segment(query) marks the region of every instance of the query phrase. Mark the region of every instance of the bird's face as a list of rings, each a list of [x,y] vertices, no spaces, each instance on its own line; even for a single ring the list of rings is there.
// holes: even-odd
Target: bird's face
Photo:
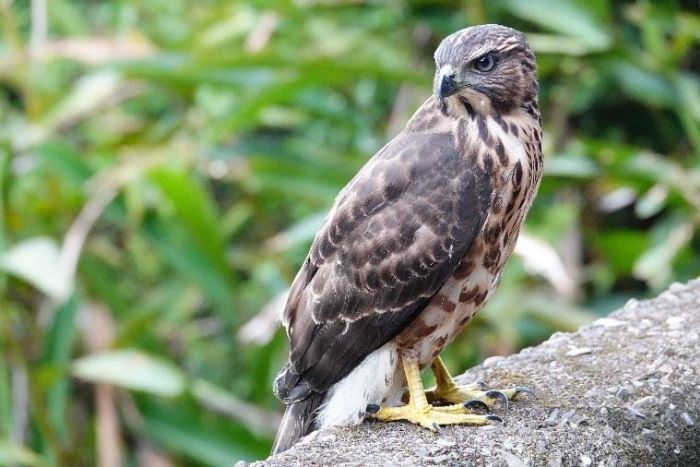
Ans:
[[[435,52],[436,72],[434,80],[434,96],[444,103],[451,96],[460,97],[474,103],[487,99],[493,108],[503,111],[520,106],[526,102],[536,99],[538,91],[535,57],[523,34],[513,29],[498,25],[483,25],[468,28],[455,32],[443,40]]]

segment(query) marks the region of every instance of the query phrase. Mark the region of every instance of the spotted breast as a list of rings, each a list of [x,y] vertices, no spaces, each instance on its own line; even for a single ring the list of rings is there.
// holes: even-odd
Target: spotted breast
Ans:
[[[479,133],[478,142],[467,152],[494,182],[489,212],[484,227],[475,237],[472,245],[451,276],[418,317],[397,336],[397,344],[406,353],[415,355],[422,367],[427,366],[461,331],[471,320],[487,300],[498,284],[506,262],[513,250],[523,223],[539,186],[543,166],[541,142],[540,116],[536,106],[520,108],[506,116],[495,113],[484,115],[475,111],[468,102],[463,102],[465,115],[459,119],[453,130],[455,139],[462,139],[464,132]]]

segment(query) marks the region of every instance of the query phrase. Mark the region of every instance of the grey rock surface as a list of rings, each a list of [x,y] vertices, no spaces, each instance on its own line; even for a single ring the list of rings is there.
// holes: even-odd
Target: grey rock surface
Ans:
[[[438,435],[404,422],[385,423],[366,421],[358,426],[333,429],[312,434],[288,451],[253,464],[255,466],[390,465],[499,466],[700,466],[700,279],[685,285],[675,284],[657,298],[642,302],[631,300],[621,309],[573,334],[557,333],[544,343],[509,357],[491,359],[458,378],[464,383],[480,378],[494,387],[525,385],[536,390],[536,396],[513,402],[508,413],[502,413],[504,424],[483,427],[447,426]]]

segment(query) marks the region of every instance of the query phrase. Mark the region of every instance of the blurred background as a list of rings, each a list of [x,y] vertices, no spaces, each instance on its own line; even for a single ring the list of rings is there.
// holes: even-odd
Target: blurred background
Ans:
[[[510,353],[545,340],[554,330],[574,330],[633,298],[651,297],[674,281],[685,281],[700,274],[700,97],[700,15],[697,1],[515,0],[491,1],[404,1],[318,0],[272,1],[161,0],[0,0],[0,465],[176,465],[229,466],[238,459],[262,458],[268,453],[281,409],[271,393],[271,381],[286,357],[286,340],[274,321],[287,289],[336,193],[374,152],[400,130],[431,89],[433,51],[443,36],[471,24],[497,22],[525,31],[538,56],[547,172],[520,243],[497,293],[464,335],[444,352],[448,365],[457,372],[492,355]]]

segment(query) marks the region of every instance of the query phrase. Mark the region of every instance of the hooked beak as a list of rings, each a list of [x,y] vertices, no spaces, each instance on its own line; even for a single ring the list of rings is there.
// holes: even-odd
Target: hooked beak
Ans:
[[[462,88],[470,84],[463,82],[456,77],[456,73],[452,65],[446,64],[439,69],[434,84],[434,95],[442,101],[458,92]]]
[[[441,73],[438,94],[439,98],[442,100],[456,93],[460,87],[456,81],[454,73],[446,74]]]

